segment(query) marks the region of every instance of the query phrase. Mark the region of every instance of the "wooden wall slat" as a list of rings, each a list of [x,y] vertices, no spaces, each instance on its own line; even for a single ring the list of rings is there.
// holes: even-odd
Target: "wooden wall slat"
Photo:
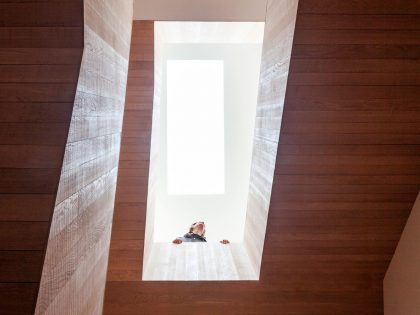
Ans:
[[[0,80],[0,82],[11,83],[24,83],[28,82],[35,83],[73,83],[78,77],[79,73],[78,69],[71,65],[0,65],[0,71],[5,74]]]
[[[80,2],[68,1],[51,1],[45,2],[37,1],[18,2],[16,1],[7,3],[7,1],[0,2],[0,26],[17,27],[55,27],[59,26],[64,27],[80,27],[83,23],[83,17],[80,13]]]
[[[33,282],[35,283],[39,281],[41,274],[42,265],[43,259],[44,254],[42,250],[37,251],[33,250],[27,251],[18,251],[15,250],[11,251],[2,251],[0,257],[0,264],[2,267],[0,270],[0,282]],[[20,264],[16,264],[17,261]]]
[[[20,146],[10,145],[0,145],[0,155],[4,157],[0,162],[0,168],[45,168],[57,168],[61,167],[62,161],[62,148],[59,146],[47,146],[25,145]]]
[[[1,221],[36,221],[45,222],[49,221],[51,214],[51,209],[54,207],[55,195],[53,194],[0,194],[0,207],[2,211],[0,218]]]
[[[300,45],[343,45],[347,44],[356,45],[414,45],[419,45],[420,32],[416,30],[365,30],[367,29],[359,30],[350,29],[342,30],[311,30],[307,29],[303,32],[297,32],[294,41],[295,44]]]
[[[385,45],[387,44],[379,45],[359,44],[351,45],[353,44],[337,45],[320,44],[318,45],[294,45],[294,53],[297,59],[314,59],[318,58],[323,59],[334,59],[334,57],[339,56],[346,59],[355,59],[359,61],[365,59],[410,59],[417,60],[420,52],[420,48],[419,45]],[[385,61],[381,66],[386,66]]]
[[[57,102],[66,103],[73,102],[74,98],[74,84],[58,83],[0,83],[0,102],[6,102],[10,103],[19,102]]]
[[[324,30],[344,30],[348,29],[353,31],[356,30],[408,30],[412,31],[420,29],[419,22],[419,16],[416,14],[391,14],[393,15],[381,14],[376,15],[374,14],[358,14],[356,19],[352,14],[333,14],[329,15],[309,13],[307,14],[301,14],[299,19],[296,25],[296,29]]]
[[[35,48],[31,47],[19,48],[12,47],[8,48],[0,48],[0,64],[17,64],[15,65],[23,64],[47,65],[54,64],[63,64],[67,65],[71,64],[76,65],[79,69],[82,53],[80,48]]]
[[[79,36],[83,29],[81,26],[77,27],[63,27],[4,27],[0,28],[0,47],[3,48],[9,47],[14,48],[70,48],[75,48],[83,46],[83,39]]]
[[[0,243],[1,245],[0,250],[14,250],[18,251],[37,250],[44,251],[45,243],[45,235],[48,234],[48,229],[49,225],[48,222],[39,222],[9,221],[2,221],[0,224],[0,229],[2,232],[0,238]]]
[[[6,314],[33,314],[34,304],[36,300],[36,296],[38,289],[38,283],[0,283],[0,296],[2,297],[1,310]]]
[[[10,194],[54,194],[56,190],[56,180],[59,175],[59,168],[54,169],[20,168],[15,169],[11,168],[0,169],[0,189],[3,193]]]
[[[66,138],[68,132],[65,128],[69,125],[65,123],[29,123],[23,122],[25,123],[2,123],[0,126],[0,144],[9,145],[27,145],[52,146],[56,145],[61,146],[65,145]],[[56,132],[51,133],[51,129]],[[18,88],[15,92],[19,92]]]
[[[0,103],[0,109],[2,113],[0,117],[0,122],[5,123],[25,123],[42,122],[65,123],[69,119],[73,104],[71,103],[57,103],[53,102],[47,103],[32,103],[28,102],[24,103],[10,103],[6,102],[4,103]],[[12,111],[9,110],[12,106],[16,110]]]
[[[381,14],[386,15],[405,14],[409,15],[416,14],[420,14],[420,8],[417,0],[409,0],[402,2],[399,0],[390,0],[380,4],[379,2],[366,0],[352,0],[344,2],[340,2],[333,0],[302,0],[300,5],[299,14],[311,14],[315,13],[322,14],[335,14],[339,15],[344,14],[357,15],[362,14],[375,14],[373,15]]]

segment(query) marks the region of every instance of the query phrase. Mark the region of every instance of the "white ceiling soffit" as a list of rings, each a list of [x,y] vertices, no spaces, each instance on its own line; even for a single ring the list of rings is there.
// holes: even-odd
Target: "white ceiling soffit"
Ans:
[[[266,9],[267,0],[134,0],[134,20],[174,21],[265,21]]]
[[[165,43],[192,43],[197,44],[214,43],[241,44],[239,43],[254,44],[262,44],[264,32],[264,22],[181,22],[155,22],[155,30],[158,37],[157,39]]]

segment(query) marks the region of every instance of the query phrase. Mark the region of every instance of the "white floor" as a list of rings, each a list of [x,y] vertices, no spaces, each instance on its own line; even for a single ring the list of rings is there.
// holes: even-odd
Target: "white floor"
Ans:
[[[230,244],[224,245],[217,242],[208,242],[206,243],[185,243],[178,245],[170,243],[154,243],[147,263],[143,268],[143,280],[148,281],[200,281],[233,280],[259,280],[253,269],[247,253],[242,244]]]

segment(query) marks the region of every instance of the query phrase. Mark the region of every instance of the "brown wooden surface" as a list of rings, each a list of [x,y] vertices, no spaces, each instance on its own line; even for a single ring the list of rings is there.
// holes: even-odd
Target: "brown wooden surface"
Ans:
[[[405,226],[390,264],[388,268],[383,282],[384,310],[384,315],[394,315],[415,314],[419,309],[419,300],[414,297],[420,296],[420,287],[418,283],[420,279],[420,271],[419,267],[420,253],[418,249],[418,241],[420,237],[420,193],[414,204],[413,208]]]
[[[126,104],[125,105],[121,149],[112,234],[107,281],[140,280],[143,266],[142,260],[144,245],[147,198],[147,188],[149,176],[150,142],[151,132],[154,74],[154,62],[153,53],[144,54],[145,51],[153,51],[154,39],[154,22],[146,21],[134,21],[133,27],[128,75]]]
[[[420,160],[418,152],[420,147],[419,86],[418,36],[420,3],[416,1],[399,2],[361,1],[316,1],[301,0],[299,9],[283,118],[268,225],[268,234],[263,259],[263,272],[274,273],[285,264],[274,262],[279,258],[288,258],[290,271],[300,276],[303,282],[294,286],[304,292],[319,294],[318,301],[325,303],[325,311],[317,310],[320,314],[336,313],[341,314],[383,314],[382,280],[410,210],[420,187]],[[329,293],[340,294],[340,301],[329,301]],[[317,280],[317,287],[312,288],[307,285]]]
[[[132,18],[132,0],[84,0],[84,48],[76,95],[73,107],[70,127],[66,144],[64,158],[54,210],[35,314],[75,314],[101,314],[102,311],[115,192],[123,110],[125,97]],[[23,79],[35,77],[41,82],[45,79],[37,73],[43,69],[31,68]],[[66,82],[66,78],[59,75],[52,66],[54,79],[58,82]],[[48,134],[50,138],[55,139],[50,130],[42,128],[40,132]],[[38,186],[49,187],[47,179],[39,182]],[[7,69],[12,77],[19,77],[14,72]],[[41,163],[40,156],[33,163]],[[31,230],[23,235],[30,236]],[[32,129],[37,130],[36,124]]]
[[[0,210],[0,314],[33,314],[40,281],[50,222],[54,207],[54,201],[57,190],[76,88],[83,47],[83,1],[57,1],[52,2],[28,1],[3,1],[0,5]]]
[[[256,282],[140,282],[137,269],[131,276],[128,263],[120,264],[120,273],[129,276],[107,281],[104,314],[186,314],[194,310],[201,314],[273,314],[366,315],[383,314],[382,280],[420,186],[419,129],[420,90],[418,83],[420,68],[418,38],[416,31],[420,28],[420,5],[418,1],[339,0],[300,0],[296,29],[296,40],[293,47],[289,81],[286,97],[260,280]],[[141,241],[126,242],[119,256],[132,262],[131,266],[141,265]],[[136,222],[130,222],[131,229],[139,233],[144,228]],[[143,174],[137,167],[128,171],[137,174]],[[136,211],[136,218],[141,221],[145,216]],[[142,147],[148,148],[147,139],[143,139]],[[141,163],[141,168],[147,168],[147,163]],[[271,128],[266,124],[266,133]]]

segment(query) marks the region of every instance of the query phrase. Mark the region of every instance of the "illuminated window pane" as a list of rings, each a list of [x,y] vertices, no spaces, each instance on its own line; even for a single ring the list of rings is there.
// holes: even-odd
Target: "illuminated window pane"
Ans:
[[[224,194],[224,188],[224,64],[223,60],[168,60],[167,65],[167,141],[168,193],[173,195],[198,194]]]

